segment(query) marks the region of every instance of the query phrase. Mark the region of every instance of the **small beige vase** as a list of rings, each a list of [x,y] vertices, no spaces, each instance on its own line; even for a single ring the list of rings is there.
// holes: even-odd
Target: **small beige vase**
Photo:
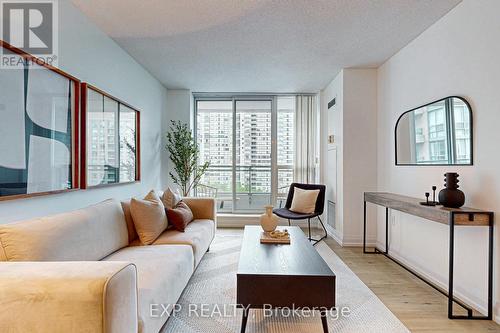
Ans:
[[[270,232],[275,230],[278,224],[278,217],[272,212],[273,210],[273,206],[271,205],[267,205],[265,206],[266,212],[260,216],[260,222],[262,229],[266,232]]]

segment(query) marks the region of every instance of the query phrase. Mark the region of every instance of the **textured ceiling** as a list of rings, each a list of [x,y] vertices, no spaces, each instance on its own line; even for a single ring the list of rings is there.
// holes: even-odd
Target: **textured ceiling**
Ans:
[[[239,0],[71,0],[75,5],[168,88],[179,88],[202,92],[315,92],[325,87],[343,67],[377,67],[444,15],[462,0],[287,0]]]

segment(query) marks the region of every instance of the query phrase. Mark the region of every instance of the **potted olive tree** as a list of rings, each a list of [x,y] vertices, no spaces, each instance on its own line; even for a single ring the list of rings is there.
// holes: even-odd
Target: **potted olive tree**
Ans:
[[[173,169],[169,174],[175,184],[180,187],[183,196],[188,196],[192,189],[196,187],[204,173],[206,172],[210,164],[209,160],[202,165],[198,165],[199,151],[199,147],[190,130],[187,124],[177,121],[172,120],[169,131],[167,133],[167,141],[166,148],[170,155],[170,159],[173,164]]]

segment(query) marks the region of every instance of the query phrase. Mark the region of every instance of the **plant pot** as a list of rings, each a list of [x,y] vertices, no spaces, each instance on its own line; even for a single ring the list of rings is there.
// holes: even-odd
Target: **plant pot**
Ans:
[[[453,208],[458,208],[463,206],[465,202],[465,195],[462,191],[458,189],[458,182],[459,182],[457,173],[445,173],[445,188],[439,192],[439,201],[444,207]]]
[[[260,218],[260,222],[262,229],[266,232],[270,232],[275,230],[278,224],[278,217],[274,214],[273,213],[273,206],[271,205],[267,205],[266,207],[265,205],[266,213],[262,214]]]

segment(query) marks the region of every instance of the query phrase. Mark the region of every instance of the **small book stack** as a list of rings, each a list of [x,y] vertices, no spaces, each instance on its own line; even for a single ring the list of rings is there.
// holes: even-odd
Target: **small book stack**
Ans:
[[[263,232],[261,233],[260,242],[262,244],[290,244],[290,237],[289,233],[285,230],[285,231]]]

